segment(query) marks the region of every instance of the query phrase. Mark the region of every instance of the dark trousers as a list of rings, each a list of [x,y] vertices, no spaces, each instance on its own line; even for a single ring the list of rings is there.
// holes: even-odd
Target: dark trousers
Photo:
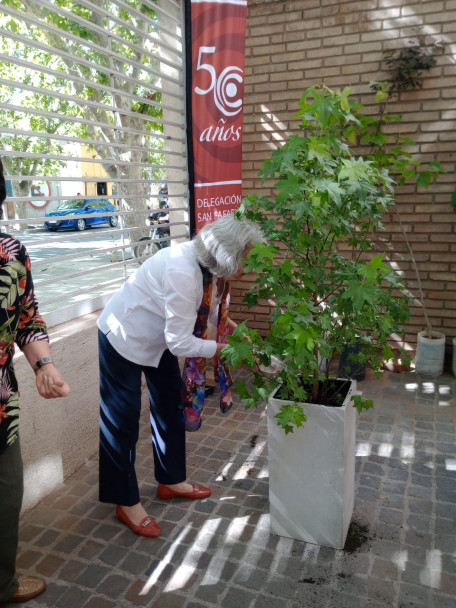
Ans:
[[[23,467],[19,439],[16,439],[13,444],[0,454],[0,603],[6,602],[18,589],[18,583],[15,577],[16,560],[18,545],[18,539],[19,517],[22,503],[23,491]]]
[[[136,448],[139,432],[139,422],[141,406],[141,374],[145,376],[149,393],[152,440],[156,481],[166,484],[176,484],[186,480],[185,449],[185,430],[179,406],[182,381],[177,358],[166,349],[157,368],[135,364],[121,356],[110,344],[105,335],[99,330],[100,404],[100,432],[99,495],[100,501],[128,506],[132,506],[140,502],[138,486],[135,469]]]

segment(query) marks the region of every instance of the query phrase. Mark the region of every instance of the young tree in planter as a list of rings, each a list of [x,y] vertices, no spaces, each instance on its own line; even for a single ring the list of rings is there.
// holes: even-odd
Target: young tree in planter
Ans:
[[[388,340],[392,333],[400,332],[400,324],[408,318],[408,306],[401,280],[383,261],[383,254],[373,254],[372,233],[382,229],[382,217],[394,202],[392,182],[387,170],[368,160],[354,155],[344,134],[346,127],[359,122],[350,109],[349,89],[334,92],[322,84],[306,90],[299,101],[302,132],[294,135],[265,162],[260,173],[264,179],[276,178],[277,195],[272,199],[262,196],[247,196],[238,213],[260,225],[267,237],[267,244],[258,242],[248,256],[248,268],[256,272],[258,278],[246,297],[249,307],[263,300],[273,302],[270,330],[265,337],[241,323],[223,352],[235,368],[242,363],[254,368],[252,385],[238,380],[235,389],[247,407],[256,405],[278,387],[277,397],[294,402],[283,406],[276,418],[287,434],[307,420],[301,403],[337,404],[348,383],[337,381],[330,376],[332,360],[359,337],[362,345],[359,361],[369,361],[374,370],[379,370],[382,362],[393,355]],[[271,356],[278,357],[285,365],[273,376],[262,371],[262,366],[271,366]],[[371,407],[373,402],[356,395],[353,401],[358,410]],[[324,372],[319,362],[327,360]]]

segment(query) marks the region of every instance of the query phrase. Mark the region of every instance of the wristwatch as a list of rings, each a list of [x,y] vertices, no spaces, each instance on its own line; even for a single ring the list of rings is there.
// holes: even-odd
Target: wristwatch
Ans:
[[[42,367],[44,365],[49,363],[53,363],[52,359],[49,357],[43,357],[37,361],[33,367],[34,372],[36,373],[36,371]]]

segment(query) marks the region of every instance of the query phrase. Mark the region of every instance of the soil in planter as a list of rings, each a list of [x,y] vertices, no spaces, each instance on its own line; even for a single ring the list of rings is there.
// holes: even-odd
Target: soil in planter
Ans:
[[[304,387],[308,395],[308,403],[312,402],[323,406],[332,407],[341,407],[343,404],[351,385],[351,380],[334,379],[330,379],[326,389],[326,397],[323,396],[324,386],[324,382],[319,382],[319,388],[317,397],[315,401],[310,401],[311,390],[311,386],[303,384]],[[278,390],[274,395],[275,398],[286,400],[292,400],[292,396],[288,395],[284,386],[283,388]]]

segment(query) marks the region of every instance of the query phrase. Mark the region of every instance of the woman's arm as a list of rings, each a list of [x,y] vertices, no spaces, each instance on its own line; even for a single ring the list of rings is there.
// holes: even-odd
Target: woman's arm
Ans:
[[[204,357],[208,358],[214,356],[216,349],[216,342],[212,340],[206,340],[195,336],[194,331],[198,313],[198,309],[203,294],[201,274],[200,270],[192,275],[180,269],[169,268],[165,276],[163,291],[165,323],[164,334],[166,343],[171,353],[176,356],[187,357]]]
[[[38,310],[38,305],[35,297],[29,256],[24,246],[20,244],[20,252],[19,257],[24,266],[25,275],[18,284],[21,290],[19,303],[20,309],[19,320],[15,340],[27,359],[32,368],[41,360],[51,356],[46,325]],[[52,362],[46,362],[36,370],[36,386],[40,395],[47,399],[52,398],[63,397],[69,394],[70,388]]]
[[[216,351],[215,356],[218,356],[222,349],[226,346],[227,346],[227,343],[217,343],[216,346]]]
[[[231,334],[238,325],[236,322],[235,322],[230,318],[229,317],[227,324],[227,328],[230,334]]]
[[[226,325],[227,331],[228,334],[232,334],[234,330],[238,327],[238,324],[231,319],[229,318]],[[223,348],[225,345],[226,347],[226,342],[224,343],[217,343],[217,347],[216,354],[217,356]],[[250,343],[250,338],[244,334],[244,336]]]
[[[36,386],[40,395],[45,398],[55,398],[67,396],[70,392],[70,388],[54,364],[51,362],[43,364],[40,368],[36,370]],[[45,357],[51,358],[49,343],[44,340],[36,340],[23,345],[22,350],[32,368],[39,361]]]

